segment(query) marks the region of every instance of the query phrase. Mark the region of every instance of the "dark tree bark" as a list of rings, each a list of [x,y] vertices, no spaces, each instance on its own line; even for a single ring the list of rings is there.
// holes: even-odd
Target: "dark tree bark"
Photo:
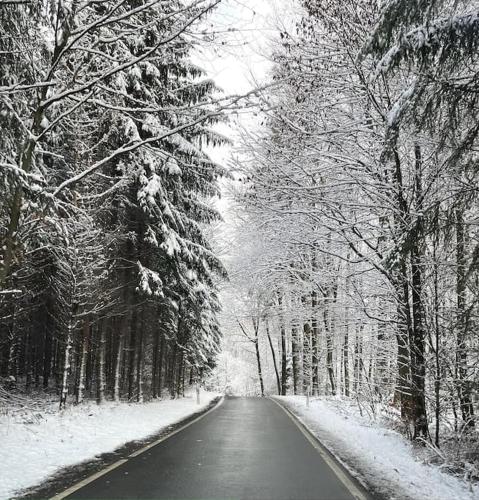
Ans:
[[[410,340],[411,356],[412,387],[413,403],[414,437],[428,437],[428,431],[425,394],[425,377],[426,373],[425,358],[425,340],[426,336],[425,325],[425,315],[423,299],[423,273],[422,269],[424,258],[424,222],[422,214],[423,209],[422,186],[422,161],[420,147],[415,145],[415,173],[416,193],[415,200],[417,217],[416,226],[416,236],[411,243],[411,263],[412,285],[411,293],[412,301],[413,334]]]
[[[83,321],[82,330],[81,352],[80,355],[78,372],[76,396],[77,405],[83,401],[85,388],[86,369],[88,354],[90,347],[89,336],[90,338],[90,326],[88,318]]]
[[[127,316],[126,311],[117,323],[119,326],[119,330],[118,334],[116,354],[115,359],[114,365],[113,398],[115,402],[120,402],[121,393],[121,378],[123,359],[125,332],[127,328]]]
[[[98,362],[97,367],[98,371],[97,380],[97,403],[102,405],[105,401],[105,395],[106,381],[105,366],[106,344],[106,323],[103,319],[99,324],[99,334],[98,357]]]
[[[468,379],[467,350],[467,336],[469,328],[469,313],[466,308],[467,267],[465,249],[465,228],[463,216],[461,209],[456,209],[456,265],[457,271],[456,288],[458,317],[457,322],[456,349],[456,375],[458,396],[462,419],[465,427],[472,428],[475,426],[474,419],[474,411],[471,393],[470,383]]]
[[[254,341],[255,351],[257,363],[258,376],[260,384],[261,397],[264,397],[264,384],[262,370],[260,354],[259,345],[259,320],[253,319],[254,336]]]
[[[281,311],[282,307],[282,297],[280,293],[278,293],[278,303],[280,310],[280,319],[279,317],[280,324],[281,346],[281,395],[286,395],[287,393],[288,378],[287,365],[287,352],[286,331],[284,323],[283,315]]]
[[[319,393],[319,332],[317,315],[317,311],[316,311],[318,303],[317,292],[313,291],[311,294],[311,302],[312,310],[311,329],[312,355],[311,359],[312,383],[312,394],[317,396]]]
[[[326,336],[326,364],[330,385],[332,395],[336,395],[336,387],[334,374],[333,363],[333,348],[332,333],[330,330],[331,325],[329,315],[328,305],[326,304],[323,314]]]
[[[144,344],[145,313],[145,310],[142,306],[141,311],[141,317],[140,326],[138,334],[137,346],[136,365],[136,384],[137,382],[136,390],[137,394],[136,398],[138,402],[142,403],[144,399],[143,392],[143,380]]]
[[[300,384],[299,377],[300,379],[299,367],[299,329],[297,324],[296,319],[291,329],[291,336],[292,358],[292,366],[293,388],[293,392],[296,396],[298,393],[298,388]]]
[[[157,327],[153,333],[153,343],[152,350],[153,348],[152,357],[152,367],[151,376],[152,380],[151,383],[152,391],[151,389],[152,398],[157,399],[159,391],[158,388],[158,379],[159,357],[160,335],[160,331]]]
[[[281,383],[278,369],[275,350],[272,341],[269,328],[269,323],[267,317],[265,319],[265,324],[266,332],[271,352],[272,356],[273,364],[275,372],[276,379],[277,385],[278,395],[281,395]]]
[[[349,326],[346,324],[344,339],[342,354],[343,352],[343,358],[344,380],[344,392],[345,396],[350,397],[350,390],[349,367]]]
[[[311,326],[307,321],[303,326],[303,394],[308,394],[311,389]]]
[[[128,398],[130,401],[133,397],[135,383],[135,361],[137,346],[137,339],[138,317],[137,308],[135,307],[131,316],[130,335],[128,353]]]

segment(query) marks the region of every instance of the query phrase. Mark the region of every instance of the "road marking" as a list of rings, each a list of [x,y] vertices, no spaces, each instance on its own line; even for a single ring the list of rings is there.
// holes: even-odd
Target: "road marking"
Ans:
[[[111,471],[128,462],[128,458],[133,458],[138,456],[187,428],[200,420],[210,413],[217,409],[224,401],[224,397],[221,397],[217,404],[212,408],[201,414],[193,420],[167,435],[147,445],[131,454],[125,459],[121,459],[108,466],[100,471],[95,473],[58,494],[50,498],[50,500],[61,500]]]
[[[277,404],[287,415],[315,449],[330,468],[350,493],[355,500],[369,500],[369,497],[364,494],[348,476],[330,455],[330,453],[320,442],[306,426],[296,415],[274,398],[268,398]]]
[[[192,425],[203,418],[210,413],[217,409],[224,401],[224,397],[222,397],[214,407],[203,413],[193,420],[189,422],[180,428],[144,447],[129,455],[129,458],[137,457],[146,451],[159,444]]]
[[[95,480],[127,462],[127,459],[122,459],[108,466],[104,469],[88,477],[64,491],[58,494],[51,498],[51,500],[61,500]]]

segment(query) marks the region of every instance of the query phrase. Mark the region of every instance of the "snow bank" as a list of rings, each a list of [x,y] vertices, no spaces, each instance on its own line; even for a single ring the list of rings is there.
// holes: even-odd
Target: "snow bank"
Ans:
[[[383,428],[338,405],[339,401],[321,400],[311,400],[309,409],[306,405],[306,399],[301,396],[293,396],[279,397],[274,397],[295,413],[310,430],[320,439],[322,443],[353,471],[357,471],[358,475],[388,499],[441,500],[471,500],[479,498],[479,487],[475,486],[472,492],[466,481],[443,472],[436,466],[422,463],[414,456],[414,447],[397,432]]]
[[[16,491],[35,486],[60,469],[92,458],[103,453],[112,451],[130,441],[143,439],[172,424],[206,407],[218,394],[201,392],[201,405],[197,405],[195,395],[176,400],[162,400],[144,404],[109,403],[99,406],[94,403],[86,403],[79,406],[72,406],[61,412],[50,413],[34,416],[25,424],[26,417],[0,416],[0,443],[1,457],[0,480],[0,500],[11,498]]]

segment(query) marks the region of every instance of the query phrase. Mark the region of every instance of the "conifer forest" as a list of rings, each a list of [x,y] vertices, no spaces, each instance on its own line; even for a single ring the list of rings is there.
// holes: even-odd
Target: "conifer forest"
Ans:
[[[306,426],[316,404],[340,415],[347,411],[401,436],[427,463],[469,483],[454,498],[473,499],[479,488],[479,0],[0,0],[0,415],[32,410],[48,403],[63,412],[84,406],[178,401],[200,389],[229,396],[271,397],[285,405],[307,404]],[[453,498],[451,491],[439,486],[423,496],[414,489],[395,498]],[[347,432],[333,422],[330,436]]]
[[[0,276],[1,295],[1,370],[3,379],[20,381],[27,387],[55,388],[63,405],[73,392],[77,402],[88,396],[138,399],[158,396],[164,389],[175,395],[212,363],[219,344],[217,282],[225,272],[206,239],[205,227],[219,218],[207,199],[218,192],[217,182],[224,170],[206,155],[202,145],[224,142],[210,127],[220,119],[223,103],[214,101],[215,86],[188,57],[194,46],[185,33],[215,6],[207,1],[99,2],[55,2],[1,3],[1,149],[2,193],[1,198],[2,256]]]

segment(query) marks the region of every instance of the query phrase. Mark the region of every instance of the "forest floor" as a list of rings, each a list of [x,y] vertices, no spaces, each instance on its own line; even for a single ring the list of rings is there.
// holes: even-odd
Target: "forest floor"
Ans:
[[[415,446],[397,431],[387,428],[381,418],[374,419],[363,410],[361,415],[357,406],[352,401],[329,398],[312,398],[308,408],[305,396],[274,396],[280,402],[296,415],[300,420],[348,469],[355,476],[372,490],[389,499],[440,500],[471,500],[479,498],[479,484],[474,484],[462,477],[445,472],[448,467],[448,460],[444,459],[441,465],[431,463],[437,458],[437,453],[426,446]]]
[[[141,404],[116,403],[108,402],[100,406],[93,402],[86,402],[77,406],[70,405],[66,410],[58,411],[58,403],[46,402],[40,406],[37,401],[35,410],[2,407],[0,415],[0,437],[2,460],[0,475],[0,500],[8,499],[20,494],[20,492],[43,482],[63,468],[84,462],[114,450],[129,442],[142,440],[188,417],[205,409],[219,395],[202,391],[200,405],[196,405],[196,397],[193,393],[184,398],[173,400],[162,400]]]

